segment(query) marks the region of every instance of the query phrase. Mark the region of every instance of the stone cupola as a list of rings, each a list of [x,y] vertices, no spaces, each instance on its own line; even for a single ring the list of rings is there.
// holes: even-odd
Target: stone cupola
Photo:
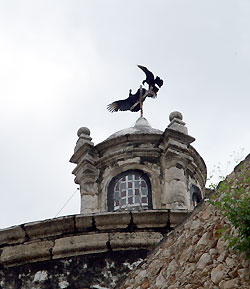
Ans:
[[[73,155],[69,161],[77,165],[73,172],[75,176],[75,182],[80,185],[81,201],[81,214],[100,212],[151,210],[179,210],[191,211],[201,200],[205,195],[206,166],[201,156],[190,144],[195,140],[188,132],[180,112],[172,112],[169,117],[170,123],[164,131],[152,128],[144,117],[140,117],[132,127],[116,132],[104,141],[95,146],[91,141],[89,128],[84,127],[79,129],[77,134],[79,138],[76,144]]]

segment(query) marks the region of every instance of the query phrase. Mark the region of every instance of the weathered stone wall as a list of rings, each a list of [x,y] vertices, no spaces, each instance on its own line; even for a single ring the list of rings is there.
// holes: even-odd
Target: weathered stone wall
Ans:
[[[250,288],[250,282],[249,278],[250,274],[249,263],[243,256],[228,248],[228,243],[223,239],[219,238],[218,231],[225,223],[228,224],[228,220],[213,206],[207,202],[204,202],[195,208],[191,215],[171,232],[150,254],[139,267],[128,275],[126,279],[117,288],[126,289],[158,289],[163,288],[174,289],[178,288],[187,289],[202,289],[206,288],[211,289],[226,289],[237,288],[246,289]],[[241,166],[237,166],[235,170],[229,177],[237,179],[237,174],[240,173]],[[249,155],[242,165],[250,164],[250,159]]]
[[[215,289],[220,288],[225,289],[238,288],[245,289],[249,288],[248,278],[250,273],[249,268],[249,263],[230,249],[228,249],[226,243],[218,237],[218,229],[221,228],[225,221],[222,215],[210,205],[203,203],[194,213],[191,217],[169,234],[167,238],[155,249],[141,266],[130,274],[124,283],[116,288],[128,289],[153,288],[158,289],[163,288],[174,289],[178,288],[189,289],[202,288]]]
[[[27,289],[34,288],[38,289],[53,288],[112,288],[120,277],[132,269],[145,258],[148,251],[152,248],[187,215],[187,211],[166,211],[148,210],[150,211],[105,213],[86,215],[77,215],[36,222],[29,223],[0,230],[0,289]]]
[[[131,270],[135,268],[146,256],[148,250],[129,250],[125,251],[111,251],[103,253],[82,255],[71,257],[26,264],[9,268],[0,269],[0,289],[63,289],[67,288],[71,289],[94,288],[110,289],[116,284],[119,279],[125,275]]]

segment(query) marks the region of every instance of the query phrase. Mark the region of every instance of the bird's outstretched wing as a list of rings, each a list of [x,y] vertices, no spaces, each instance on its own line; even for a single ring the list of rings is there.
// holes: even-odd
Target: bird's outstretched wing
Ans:
[[[140,97],[140,90],[139,88],[135,94],[131,94],[131,90],[128,98],[123,100],[118,100],[108,105],[107,108],[110,112],[113,112],[131,110],[132,112],[136,112],[140,110],[140,101],[139,103]],[[142,89],[142,96],[145,94],[146,90],[144,89]],[[143,101],[142,102],[146,99],[145,98],[141,100]]]
[[[143,70],[146,75],[146,77],[154,79],[154,76],[152,72],[148,70],[145,66],[139,65],[138,66],[139,68]]]
[[[146,80],[142,82],[147,82],[149,85],[150,86],[154,84],[154,76],[152,72],[148,70],[145,66],[139,65],[138,66],[139,68],[143,70],[146,75]]]
[[[108,105],[107,104],[107,109],[111,112],[123,111],[130,110],[130,107],[134,104],[132,103],[131,105],[131,102],[129,98],[129,97],[126,99],[122,100],[118,100]]]

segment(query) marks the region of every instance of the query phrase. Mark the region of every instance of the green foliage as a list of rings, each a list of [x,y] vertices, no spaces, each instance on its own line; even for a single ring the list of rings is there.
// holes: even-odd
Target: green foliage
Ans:
[[[220,230],[219,235],[224,237],[225,239],[229,241],[229,246],[241,252],[244,252],[247,258],[250,258],[250,165],[246,164],[237,167],[237,171],[234,177],[224,179],[218,186],[216,190],[216,194],[211,198],[210,203],[219,209],[227,218],[232,225],[226,225]],[[211,187],[212,188],[216,187],[213,184]]]

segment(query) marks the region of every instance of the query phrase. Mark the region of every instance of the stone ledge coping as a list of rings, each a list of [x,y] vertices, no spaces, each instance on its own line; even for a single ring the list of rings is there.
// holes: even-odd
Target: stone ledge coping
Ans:
[[[9,267],[17,266],[29,263],[75,256],[77,255],[92,254],[111,251],[132,250],[136,250],[143,249],[150,250],[163,239],[163,235],[159,232],[121,232],[117,231],[112,233],[87,232],[83,234],[58,238],[53,241],[41,241],[37,240],[32,242],[28,242],[24,244],[3,247],[0,258],[0,266]]]
[[[77,215],[61,217],[47,220],[29,223],[0,230],[0,266],[14,266],[27,263],[66,257],[77,255],[104,252],[112,250],[150,249],[160,241],[164,235],[182,221],[189,212],[182,210],[149,210],[145,211],[131,211],[99,213],[84,215]]]
[[[82,232],[99,231],[107,231],[119,229],[126,229],[130,225],[134,225],[133,229],[154,228],[162,228],[168,226],[173,229],[190,211],[184,210],[146,210],[144,211],[133,211],[113,212],[97,213],[82,215],[81,214],[62,217],[27,223],[0,230],[0,248],[7,245],[21,244],[30,241],[45,239],[52,239],[56,237],[80,233]]]

